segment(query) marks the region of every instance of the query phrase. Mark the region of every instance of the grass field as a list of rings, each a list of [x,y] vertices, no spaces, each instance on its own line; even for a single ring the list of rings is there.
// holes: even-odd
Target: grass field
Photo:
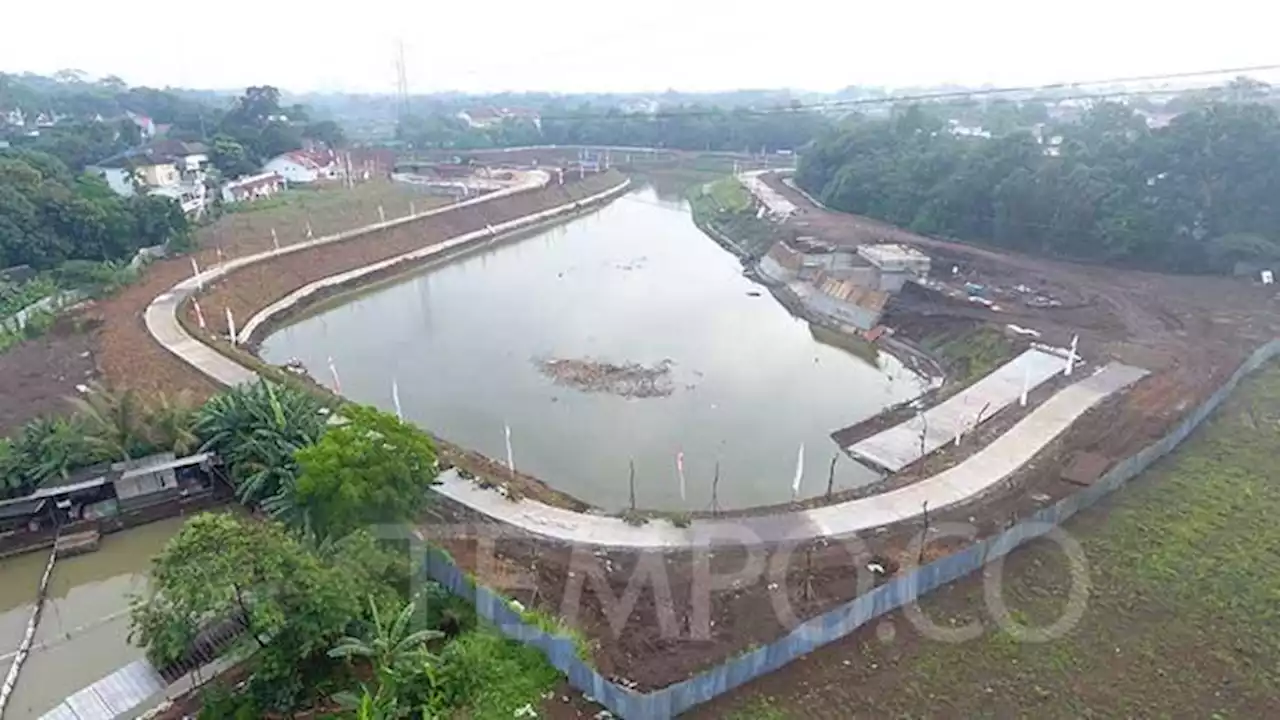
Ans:
[[[408,214],[411,201],[415,210],[420,211],[448,203],[448,198],[428,196],[414,191],[410,186],[384,181],[370,181],[349,189],[338,184],[287,190],[273,197],[233,206],[233,210],[197,231],[196,238],[199,247],[222,247],[224,253],[236,255],[257,251],[270,247],[273,227],[282,245],[305,240],[308,222],[315,238],[379,221],[378,207],[382,206],[388,220]]]
[[[1259,718],[1280,716],[1280,492],[1276,474],[1280,454],[1280,365],[1271,365],[1244,383],[1218,413],[1178,450],[1099,507],[1074,518],[1066,528],[1085,548],[1091,587],[1085,613],[1076,628],[1054,642],[1030,643],[1021,632],[996,629],[983,598],[982,583],[972,577],[922,602],[924,614],[943,627],[981,620],[987,629],[980,638],[955,645],[922,638],[899,614],[885,619],[874,628],[823,649],[696,712],[693,717],[774,720],[785,718],[1017,718]],[[1038,542],[1014,554],[1004,568],[1003,597],[1016,621],[1044,626],[1060,615],[1067,592],[1067,563],[1056,545]]]

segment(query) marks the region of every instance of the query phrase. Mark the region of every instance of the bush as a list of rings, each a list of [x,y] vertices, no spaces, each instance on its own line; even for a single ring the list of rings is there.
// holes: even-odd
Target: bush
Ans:
[[[465,712],[466,716],[480,718],[512,717],[515,711],[529,703],[538,704],[541,695],[557,683],[560,676],[537,649],[504,638],[493,628],[485,627],[461,636],[448,645],[441,654],[439,666],[433,671],[436,699],[446,707],[432,708],[438,710],[456,709]]]

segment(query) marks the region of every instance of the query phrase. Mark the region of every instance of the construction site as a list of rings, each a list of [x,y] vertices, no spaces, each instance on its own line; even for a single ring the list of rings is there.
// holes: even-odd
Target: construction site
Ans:
[[[765,259],[742,258],[769,290],[824,296],[804,303],[826,317],[823,325],[891,352],[915,353],[936,364],[942,375],[919,394],[856,423],[828,429],[833,446],[877,475],[876,483],[724,511],[607,514],[565,493],[553,477],[531,477],[502,462],[440,439],[449,468],[439,490],[438,517],[421,527],[477,582],[526,606],[557,615],[585,639],[594,671],[635,694],[661,690],[777,640],[804,623],[935,559],[953,555],[1098,482],[1120,462],[1162,438],[1226,383],[1250,355],[1280,334],[1276,289],[1244,278],[1174,276],[1038,259],[912,233],[877,221],[825,209],[789,183],[786,171],[742,175],[756,217],[778,240]],[[456,207],[402,198],[404,221],[318,243],[287,230],[297,247],[282,253],[257,227],[207,245],[193,256],[159,261],[137,284],[81,312],[91,343],[75,342],[51,394],[93,375],[122,387],[206,396],[232,377],[248,379],[278,372],[250,353],[264,337],[312,303],[450,256],[455,239],[489,236],[539,214],[551,218],[625,197],[627,173],[699,164],[763,167],[770,159],[619,149],[534,148],[472,153],[476,167],[413,158],[399,179],[462,203]],[[567,391],[641,398],[673,394],[666,360],[652,365],[558,356],[534,360],[539,370]],[[317,239],[376,222],[366,210],[342,209],[314,227]],[[621,624],[616,603],[653,567],[662,568],[662,584],[642,587]],[[600,708],[566,687],[563,717],[587,717]],[[970,537],[932,537],[929,531],[952,522],[974,529]],[[44,351],[28,350],[0,361],[46,363]],[[706,573],[742,580],[708,591]],[[826,472],[810,467],[811,484],[824,485]],[[5,392],[38,409],[42,399]],[[2,416],[11,428],[23,419],[15,410]],[[743,573],[759,561],[772,572]],[[47,343],[71,343],[58,333]]]

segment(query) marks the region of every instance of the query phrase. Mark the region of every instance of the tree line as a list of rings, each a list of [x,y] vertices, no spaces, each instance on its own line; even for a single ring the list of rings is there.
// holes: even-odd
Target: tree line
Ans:
[[[225,99],[213,94],[128,86],[114,75],[90,82],[80,72],[68,69],[51,76],[0,74],[0,111],[20,110],[31,123],[43,114],[52,124],[37,128],[39,134],[29,135],[29,128],[6,127],[0,118],[0,136],[13,146],[52,154],[74,172],[143,142],[141,129],[128,115],[145,116],[158,125],[169,126],[165,137],[190,142],[204,142],[212,148],[212,163],[226,178],[251,173],[273,156],[302,147],[305,139],[317,140],[335,148],[346,144],[344,130],[331,119],[313,118],[310,109],[300,104],[283,104],[281,90],[271,86],[252,86],[239,96]]]
[[[461,150],[546,144],[567,145],[606,145],[665,148],[701,151],[769,152],[798,149],[829,127],[830,121],[819,113],[781,108],[769,112],[694,105],[664,109],[660,114],[626,113],[620,110],[584,105],[563,113],[547,114],[538,124],[529,119],[508,118],[491,127],[475,128],[456,116],[444,114],[407,117],[398,126],[396,138],[420,148],[451,148]]]
[[[181,208],[172,198],[143,195],[120,197],[101,179],[87,174],[73,174],[62,161],[48,154],[26,150],[0,150],[0,268],[16,265],[29,265],[38,269],[52,269],[70,260],[107,261],[128,259],[140,248],[172,241],[180,245],[189,238],[190,228]]]
[[[1117,103],[1096,103],[1077,124],[1046,125],[1038,137],[1025,130],[989,138],[957,136],[939,117],[917,106],[901,109],[885,120],[857,120],[823,133],[800,157],[797,183],[833,208],[875,217],[919,232],[993,244],[1005,248],[1085,261],[1180,272],[1230,272],[1238,263],[1257,264],[1280,261],[1280,207],[1274,201],[1280,190],[1280,119],[1269,105],[1211,100],[1194,104],[1164,127],[1152,129],[1132,107]]]

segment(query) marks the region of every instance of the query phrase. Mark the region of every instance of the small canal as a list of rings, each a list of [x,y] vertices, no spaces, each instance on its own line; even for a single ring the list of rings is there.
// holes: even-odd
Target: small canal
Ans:
[[[713,479],[719,466],[718,505],[726,510],[789,501],[800,445],[805,446],[801,498],[825,493],[830,462],[836,457],[835,488],[844,489],[871,483],[877,476],[840,453],[828,434],[920,393],[923,381],[889,355],[869,353],[870,360],[820,341],[807,323],[797,319],[742,273],[740,263],[694,226],[686,204],[645,186],[588,215],[524,239],[495,247],[323,308],[265,338],[262,357],[278,365],[297,358],[318,381],[332,382],[331,358],[345,396],[392,410],[394,379],[406,418],[458,444],[504,460],[508,426],[515,466],[593,505],[616,510],[628,505],[630,463],[634,461],[637,505],[668,510],[711,509]],[[627,397],[557,385],[538,364],[556,358],[668,366],[669,395],[658,397]],[[683,456],[683,492],[675,458]]]
[[[104,536],[98,551],[59,560],[51,577],[47,603],[35,636],[32,652],[22,668],[17,686],[4,715],[5,720],[26,720],[40,717],[69,695],[143,656],[143,651],[128,644],[130,596],[144,592],[152,558],[181,527],[185,518],[172,518]],[[38,585],[48,557],[47,549],[0,560],[0,678],[8,671],[31,614]]]

